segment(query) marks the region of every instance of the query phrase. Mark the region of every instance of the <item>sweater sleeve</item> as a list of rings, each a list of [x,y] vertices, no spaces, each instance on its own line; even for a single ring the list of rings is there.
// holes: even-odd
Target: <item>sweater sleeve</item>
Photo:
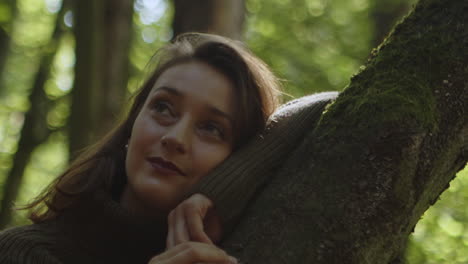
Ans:
[[[41,240],[35,231],[30,225],[26,227],[19,227],[10,229],[0,232],[0,263],[5,264],[59,264],[62,262],[59,261],[46,250],[39,241]]]
[[[228,232],[232,230],[239,219],[243,211],[256,192],[264,186],[272,177],[274,173],[288,156],[293,149],[299,144],[306,133],[314,128],[327,104],[337,98],[338,92],[326,92],[300,98],[283,105],[269,119],[267,127],[263,133],[245,146],[234,153],[208,175],[202,178],[191,193],[201,193],[207,196],[214,202],[217,212],[221,218],[224,230]]]

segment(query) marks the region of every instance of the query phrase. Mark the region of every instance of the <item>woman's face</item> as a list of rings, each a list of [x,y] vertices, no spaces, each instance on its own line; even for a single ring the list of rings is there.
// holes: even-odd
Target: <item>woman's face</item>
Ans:
[[[202,62],[185,62],[171,67],[162,73],[154,85],[134,123],[128,145],[126,160],[126,170],[128,181],[123,197],[124,203],[129,206],[143,210],[153,209],[165,212],[174,208],[186,192],[206,174],[225,159],[232,151],[234,138],[233,131],[234,105],[234,89],[232,83],[226,77],[211,66]]]

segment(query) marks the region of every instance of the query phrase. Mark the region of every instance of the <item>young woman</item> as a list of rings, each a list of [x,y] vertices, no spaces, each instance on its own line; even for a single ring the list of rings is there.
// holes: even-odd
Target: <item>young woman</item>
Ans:
[[[190,33],[181,36],[157,53],[158,64],[153,73],[134,98],[133,104],[125,120],[100,141],[83,154],[30,205],[32,225],[10,229],[0,233],[0,263],[181,263],[236,263],[234,259],[215,246],[214,242],[220,239],[221,229],[210,200],[201,194],[196,194],[187,199],[187,194],[196,183],[241,146],[262,130],[268,117],[278,105],[278,87],[276,79],[263,63],[237,42],[214,35]]]

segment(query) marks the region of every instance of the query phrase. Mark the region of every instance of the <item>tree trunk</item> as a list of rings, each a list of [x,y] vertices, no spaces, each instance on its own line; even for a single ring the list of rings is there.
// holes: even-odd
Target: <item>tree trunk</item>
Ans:
[[[182,33],[189,32],[198,32],[211,33],[226,36],[235,39],[241,39],[242,35],[242,30],[244,22],[245,12],[244,0],[201,0],[197,1],[185,0],[174,0],[174,7],[175,11],[173,25],[174,37]]]
[[[31,106],[25,115],[24,123],[21,131],[17,149],[13,159],[13,165],[3,186],[3,196],[1,201],[0,222],[0,231],[11,221],[12,213],[11,207],[16,199],[23,177],[25,169],[35,148],[44,142],[48,137],[50,133],[47,122],[47,114],[50,109],[51,101],[47,96],[44,87],[45,83],[49,77],[51,68],[54,60],[63,31],[63,16],[68,7],[67,0],[66,0],[60,11],[57,15],[55,25],[51,39],[44,48],[45,53],[42,56],[38,70],[35,76],[29,99]]]
[[[130,44],[133,9],[133,0],[109,0],[103,1],[81,0],[75,2],[75,21],[76,55],[75,78],[74,87],[72,93],[72,106],[70,120],[70,157],[73,158],[75,153],[88,145],[95,139],[110,128],[121,107],[126,90],[128,76],[129,60],[127,56]]]
[[[103,54],[100,48],[101,36],[103,32],[101,20],[102,1],[86,0],[74,1],[74,16],[75,54],[76,59],[75,66],[75,74],[72,92],[71,112],[69,119],[69,146],[70,158],[73,159],[77,152],[89,144],[92,139],[93,133],[97,128],[97,92],[101,86],[102,77],[101,66],[102,60],[99,56]]]
[[[116,118],[121,111],[127,90],[127,84],[129,76],[129,68],[130,66],[129,53],[132,35],[133,0],[105,0],[106,4],[104,8],[104,49],[102,55],[104,62],[102,72],[103,73],[101,85],[99,88],[99,116],[97,133],[101,134],[108,131],[115,123]]]
[[[385,0],[381,1],[375,1],[371,3],[370,12],[370,17],[373,24],[372,47],[377,47],[388,36],[396,22],[402,18],[410,10],[411,4],[409,0]],[[402,260],[406,254],[406,245],[401,253]]]
[[[407,238],[422,215],[448,186],[455,173],[464,167],[468,159],[466,137],[468,133],[467,107],[468,97],[468,2],[456,0],[421,0],[409,16],[371,56],[364,69],[352,79],[351,83],[332,105],[324,113],[315,129],[308,132],[304,139],[285,161],[281,169],[272,173],[270,183],[258,193],[236,228],[223,243],[224,248],[245,263],[386,263],[398,263]]]

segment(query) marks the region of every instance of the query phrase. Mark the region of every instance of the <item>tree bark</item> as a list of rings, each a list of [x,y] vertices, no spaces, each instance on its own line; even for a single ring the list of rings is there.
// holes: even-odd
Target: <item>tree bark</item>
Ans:
[[[370,12],[370,18],[373,23],[372,48],[377,46],[384,41],[385,37],[388,36],[396,22],[402,18],[410,10],[411,4],[409,0],[385,0],[381,1],[375,1],[371,3]],[[403,248],[402,246],[401,258],[404,259],[406,252],[406,246]]]
[[[77,151],[82,149],[110,128],[121,107],[126,90],[129,66],[128,51],[130,46],[133,10],[133,0],[109,0],[103,1],[81,0],[75,2],[75,23],[76,53],[75,80],[72,95],[72,104],[70,120],[70,157],[73,158]]]
[[[102,56],[104,63],[103,68],[102,85],[99,90],[100,105],[99,114],[98,129],[97,133],[101,134],[108,131],[113,126],[117,116],[121,111],[127,90],[127,84],[129,76],[129,69],[130,65],[129,54],[132,35],[133,0],[107,0],[104,9],[104,48]]]
[[[224,248],[245,263],[399,263],[406,240],[421,216],[448,186],[456,173],[464,167],[468,160],[467,149],[468,122],[466,113],[468,99],[468,2],[456,0],[421,0],[404,22],[396,26],[393,32],[379,48],[372,53],[364,69],[351,79],[351,83],[332,105],[324,112],[317,126],[308,132],[304,139],[284,162],[281,169],[272,173],[270,182],[258,193],[236,228],[223,242]]]
[[[89,144],[92,139],[93,133],[97,128],[97,92],[101,85],[102,77],[100,62],[102,64],[100,45],[102,32],[101,13],[103,1],[83,0],[78,1],[74,1],[74,24],[73,24],[75,39],[75,56],[76,60],[74,70],[75,74],[72,92],[71,111],[69,119],[69,146],[70,158],[73,159],[77,152]]]
[[[174,37],[182,33],[189,32],[198,32],[211,33],[221,35],[235,39],[241,39],[243,26],[245,17],[245,0],[201,0],[197,1],[183,0],[173,0],[175,12],[173,22],[173,27]]]
[[[65,0],[60,11],[57,15],[54,29],[50,40],[44,48],[45,53],[42,56],[38,70],[35,76],[29,99],[31,106],[25,114],[24,122],[21,131],[16,152],[13,159],[13,164],[3,188],[3,196],[1,201],[0,222],[0,230],[10,223],[12,215],[11,207],[16,199],[23,177],[25,169],[35,148],[45,142],[51,132],[47,123],[47,114],[50,109],[52,101],[48,98],[44,88],[45,83],[49,77],[50,73],[63,31],[63,16],[68,7],[67,0]]]

